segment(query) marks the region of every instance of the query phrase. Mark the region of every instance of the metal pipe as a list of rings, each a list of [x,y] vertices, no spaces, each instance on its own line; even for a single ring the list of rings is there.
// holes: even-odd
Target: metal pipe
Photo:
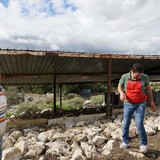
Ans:
[[[108,60],[108,67],[107,82],[107,117],[111,117],[112,115],[111,100],[111,83],[112,69],[112,60],[110,57]]]
[[[53,109],[54,107],[54,113],[56,113],[56,75],[54,75],[53,80],[53,91],[54,95],[53,100],[54,104]]]
[[[62,111],[62,84],[60,84],[60,108]]]

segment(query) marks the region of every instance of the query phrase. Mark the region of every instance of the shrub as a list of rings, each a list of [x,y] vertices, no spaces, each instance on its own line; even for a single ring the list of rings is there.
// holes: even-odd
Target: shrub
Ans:
[[[104,101],[104,95],[99,95],[95,96],[92,96],[90,100],[92,104],[97,105],[101,105]]]
[[[66,95],[64,99],[69,99],[67,100],[72,99],[73,99],[77,97],[81,97],[79,95],[72,93],[70,93]]]
[[[63,105],[62,108],[66,110],[78,109],[82,109],[83,107],[83,102],[84,102],[83,98],[77,97],[72,99],[66,100],[64,100],[62,104]]]
[[[35,113],[42,110],[39,106],[39,104],[28,102],[23,102],[25,103],[21,103],[18,107],[16,111],[16,114],[17,116],[21,114],[20,113],[24,112],[28,112],[32,114],[36,114]]]
[[[12,105],[16,105],[23,102],[24,100],[24,95],[19,93],[18,89],[15,87],[13,86],[11,87],[12,86],[8,87],[6,91],[7,101],[8,106]]]

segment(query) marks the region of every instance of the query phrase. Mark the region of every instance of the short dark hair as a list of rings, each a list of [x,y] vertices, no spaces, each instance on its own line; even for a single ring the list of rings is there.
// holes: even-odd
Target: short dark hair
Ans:
[[[134,72],[143,73],[144,69],[143,65],[140,63],[135,63],[132,67],[132,71]]]

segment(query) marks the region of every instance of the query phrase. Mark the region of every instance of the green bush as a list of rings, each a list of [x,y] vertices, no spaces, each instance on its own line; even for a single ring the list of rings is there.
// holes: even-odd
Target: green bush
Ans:
[[[67,100],[76,98],[77,97],[81,97],[79,95],[72,93],[70,93],[66,95],[64,99],[66,100],[67,98]]]
[[[83,104],[84,102],[83,98],[77,97],[72,99],[66,100],[64,100],[62,104],[63,105],[62,108],[66,110],[81,109],[83,108]]]
[[[23,102],[24,100],[23,94],[19,94],[19,92],[17,88],[13,86],[9,86],[11,87],[6,87],[6,91],[7,101],[8,106],[15,105],[16,105]]]
[[[36,104],[40,110],[42,110],[46,109],[51,108],[52,104],[53,103],[48,103],[42,102],[44,103],[40,102],[42,103],[36,103]]]
[[[92,96],[90,100],[92,104],[97,105],[101,105],[104,101],[104,95],[99,95],[95,96]]]
[[[12,114],[7,111],[6,113],[6,117],[11,117]]]
[[[42,110],[39,106],[39,104],[28,102],[23,102],[25,103],[21,103],[18,107],[16,111],[16,114],[17,116],[21,114],[20,113],[24,112],[28,112],[32,114],[36,114],[35,113]]]

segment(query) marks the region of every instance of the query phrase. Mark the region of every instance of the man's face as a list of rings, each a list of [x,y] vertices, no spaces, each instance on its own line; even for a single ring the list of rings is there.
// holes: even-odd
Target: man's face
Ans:
[[[132,72],[132,78],[136,79],[140,79],[140,78],[142,74],[143,73],[136,72]]]

